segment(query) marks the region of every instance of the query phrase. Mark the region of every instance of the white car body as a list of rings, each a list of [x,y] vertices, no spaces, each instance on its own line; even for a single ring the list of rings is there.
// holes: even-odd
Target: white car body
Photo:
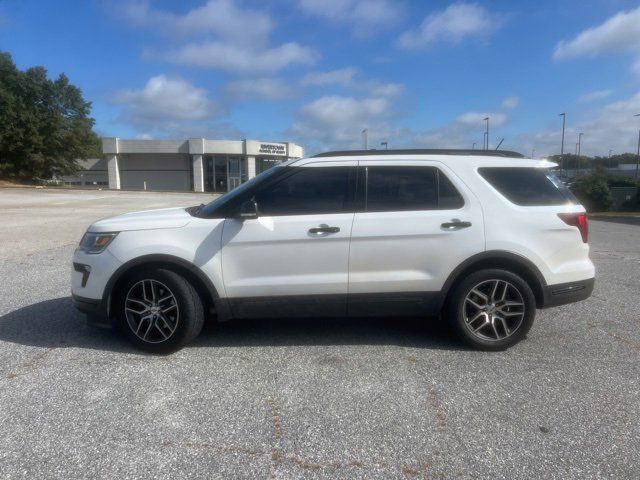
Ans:
[[[94,222],[87,232],[118,232],[103,253],[93,254],[77,249],[73,263],[91,267],[87,280],[82,270],[72,272],[72,293],[81,309],[90,311],[86,304],[99,304],[106,316],[110,315],[110,297],[118,276],[130,266],[165,260],[193,270],[206,286],[220,318],[270,316],[268,307],[280,299],[299,299],[309,314],[367,314],[373,311],[384,311],[385,299],[401,300],[428,293],[419,303],[437,312],[455,275],[473,262],[518,262],[529,270],[539,308],[578,300],[590,294],[595,271],[589,256],[589,245],[582,240],[579,229],[564,222],[557,214],[586,212],[580,204],[573,202],[550,206],[519,206],[510,201],[479,174],[478,168],[503,167],[549,169],[556,165],[547,161],[486,155],[386,154],[361,152],[355,155],[304,158],[275,168],[319,169],[340,166],[362,169],[368,166],[434,166],[449,179],[464,201],[462,208],[413,211],[315,213],[301,215],[259,216],[255,218],[200,218],[181,208],[136,212]],[[339,228],[335,233],[313,235],[309,230],[323,225]],[[554,298],[553,286],[568,287],[566,298]],[[443,224],[454,221],[469,222],[468,228],[443,228]],[[586,282],[584,292],[576,296],[570,284]],[[317,302],[319,298],[331,299],[327,304]],[[274,314],[288,313],[280,308]]]

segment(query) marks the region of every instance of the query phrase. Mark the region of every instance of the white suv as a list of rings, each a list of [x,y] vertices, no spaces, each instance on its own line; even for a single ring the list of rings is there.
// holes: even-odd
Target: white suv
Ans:
[[[332,152],[289,162],[270,169],[207,205],[129,213],[91,224],[74,255],[72,289],[74,303],[95,324],[116,324],[137,346],[156,352],[174,351],[197,336],[208,313],[219,319],[280,317],[427,316],[443,315],[467,344],[486,350],[505,349],[522,339],[530,329],[537,309],[587,299],[594,286],[594,267],[588,256],[586,211],[552,173],[554,163],[529,159],[513,152],[435,150]]]

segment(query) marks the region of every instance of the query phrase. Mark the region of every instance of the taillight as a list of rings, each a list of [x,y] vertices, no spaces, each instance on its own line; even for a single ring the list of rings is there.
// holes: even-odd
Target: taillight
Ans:
[[[575,226],[579,229],[583,242],[586,243],[588,242],[588,226],[587,217],[586,213],[561,213],[557,215],[568,225]]]

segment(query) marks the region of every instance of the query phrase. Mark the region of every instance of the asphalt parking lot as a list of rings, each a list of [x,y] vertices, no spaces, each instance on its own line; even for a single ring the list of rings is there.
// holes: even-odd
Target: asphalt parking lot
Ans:
[[[0,478],[277,478],[638,478],[640,468],[640,226],[591,221],[592,256],[597,268],[596,289],[588,302],[541,311],[526,341],[503,353],[483,353],[462,349],[438,323],[413,320],[268,321],[236,322],[208,326],[194,344],[171,356],[155,357],[137,351],[112,332],[88,328],[69,299],[70,258],[77,242],[91,220],[131,210],[197,204],[211,198],[207,195],[62,190],[0,189]]]

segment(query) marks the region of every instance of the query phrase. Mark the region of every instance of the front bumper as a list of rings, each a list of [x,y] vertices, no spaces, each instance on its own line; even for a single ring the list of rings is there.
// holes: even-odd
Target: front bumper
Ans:
[[[87,323],[92,326],[103,328],[109,328],[113,327],[113,323],[108,314],[108,309],[106,303],[101,300],[88,298],[72,294],[72,303],[78,310],[86,315]]]
[[[583,280],[559,284],[543,286],[543,303],[539,308],[544,308],[553,307],[585,300],[590,296],[594,288],[595,278]]]
[[[106,292],[106,286],[110,278],[121,264],[108,250],[98,254],[88,254],[78,249],[74,252],[71,284],[72,302],[77,309],[86,314],[88,324],[102,327],[111,326],[107,309],[108,300]]]

